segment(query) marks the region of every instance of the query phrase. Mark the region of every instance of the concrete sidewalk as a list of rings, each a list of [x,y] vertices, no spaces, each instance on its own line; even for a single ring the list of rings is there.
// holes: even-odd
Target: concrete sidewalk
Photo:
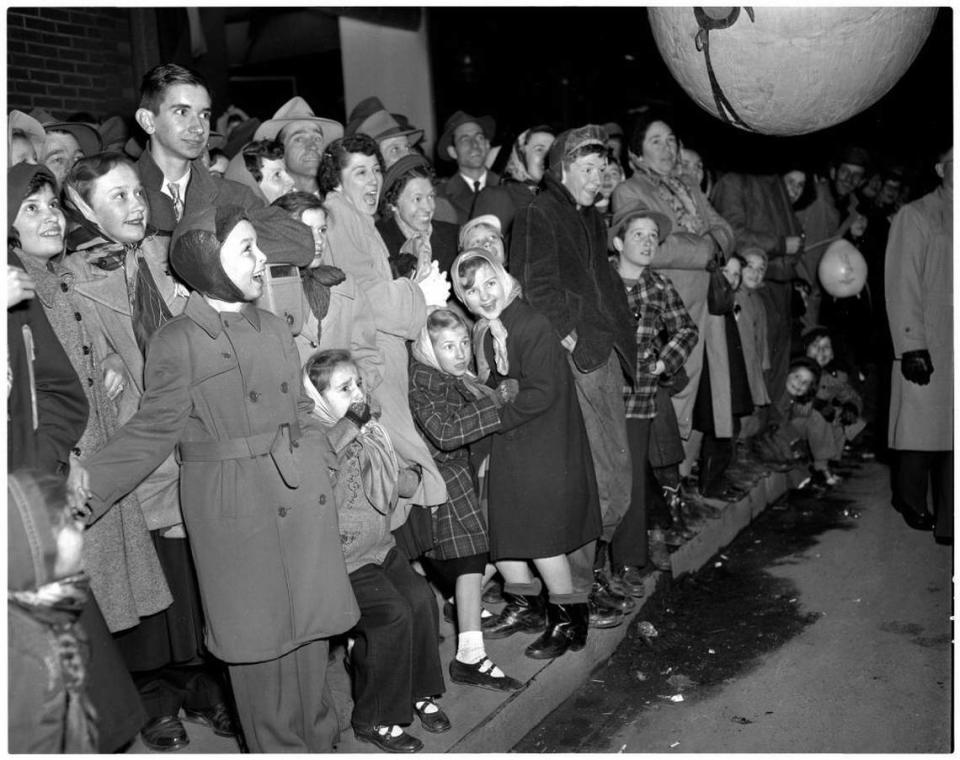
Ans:
[[[601,630],[591,629],[586,648],[546,662],[529,659],[522,653],[536,634],[517,634],[506,639],[485,642],[488,654],[507,673],[524,683],[523,689],[507,694],[453,684],[445,671],[455,654],[456,636],[454,626],[441,618],[440,631],[444,638],[440,651],[448,690],[439,703],[451,720],[454,728],[443,734],[430,734],[415,721],[409,731],[422,739],[426,753],[474,753],[507,752],[540,721],[574,693],[588,679],[595,668],[611,656],[628,631],[632,620],[643,615],[643,598],[622,625],[613,629]],[[772,473],[760,477],[745,497],[722,507],[720,515],[692,526],[698,533],[671,555],[673,577],[696,571],[721,548],[726,545],[762,511],[791,488],[798,485],[806,471],[793,470],[786,473]],[[380,753],[373,745],[357,741],[349,727],[352,704],[348,677],[342,661],[342,649],[328,670],[328,678],[335,696],[343,730],[337,753]],[[236,741],[215,736],[209,729],[193,724],[185,724],[192,741],[185,753],[239,753]],[[667,574],[656,570],[646,578],[646,600]],[[138,738],[128,751],[139,753],[148,752]]]

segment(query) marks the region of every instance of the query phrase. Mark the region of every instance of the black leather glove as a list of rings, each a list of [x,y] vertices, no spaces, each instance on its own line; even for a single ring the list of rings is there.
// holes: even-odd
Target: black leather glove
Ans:
[[[841,409],[840,421],[842,425],[847,426],[853,424],[859,416],[859,411],[854,403],[850,402],[843,402]]]
[[[358,428],[362,428],[371,418],[371,414],[369,406],[365,401],[359,401],[350,405],[345,415],[345,417],[358,426]]]
[[[903,353],[901,364],[901,372],[903,376],[907,381],[920,385],[927,385],[934,370],[931,358],[928,350],[922,349]]]

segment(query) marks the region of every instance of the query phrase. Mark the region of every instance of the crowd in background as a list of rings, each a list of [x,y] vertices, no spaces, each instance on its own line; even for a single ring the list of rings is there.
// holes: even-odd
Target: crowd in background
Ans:
[[[820,494],[840,482],[839,461],[879,459],[891,465],[894,504],[909,526],[952,541],[952,146],[922,156],[937,183],[932,192],[855,144],[840,147],[816,169],[787,158],[770,174],[714,173],[668,110],[643,109],[630,126],[535,124],[498,145],[494,118],[458,111],[445,120],[435,153],[455,168],[442,178],[422,149],[423,131],[370,96],[339,124],[296,96],[263,121],[231,107],[215,121],[206,82],[189,68],[164,63],[146,74],[134,120],[16,111],[8,113],[8,535],[11,752],[116,752],[138,736],[151,750],[178,750],[190,744],[184,721],[204,724],[253,751],[331,751],[341,730],[325,672],[338,650],[351,677],[354,735],[386,752],[416,752],[424,746],[410,726],[437,733],[452,727],[439,702],[446,687],[438,646],[440,614],[456,626],[456,654],[445,670],[454,683],[506,692],[522,686],[490,658],[483,641],[529,633],[526,656],[545,660],[583,649],[591,628],[618,627],[643,595],[650,572],[670,569],[670,553],[773,469],[802,469],[802,486]]]

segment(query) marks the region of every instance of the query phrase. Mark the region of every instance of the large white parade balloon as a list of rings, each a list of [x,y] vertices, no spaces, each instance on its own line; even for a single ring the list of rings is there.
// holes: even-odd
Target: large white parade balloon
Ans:
[[[658,48],[675,79],[701,107],[724,121],[747,130],[774,135],[799,135],[841,123],[873,104],[893,87],[915,59],[932,28],[938,8],[894,7],[753,7],[658,7],[649,9],[649,17]]]

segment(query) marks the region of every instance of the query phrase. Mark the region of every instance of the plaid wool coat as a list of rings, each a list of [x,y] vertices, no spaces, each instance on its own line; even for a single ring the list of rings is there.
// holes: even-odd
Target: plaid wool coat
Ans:
[[[486,516],[481,511],[476,489],[476,476],[470,461],[468,445],[500,429],[500,415],[495,401],[489,397],[476,398],[460,379],[413,360],[409,372],[410,383],[409,398],[413,417],[427,444],[447,487],[448,501],[435,510],[433,524],[435,545],[432,554],[436,559],[454,559],[486,553],[489,548]]]

